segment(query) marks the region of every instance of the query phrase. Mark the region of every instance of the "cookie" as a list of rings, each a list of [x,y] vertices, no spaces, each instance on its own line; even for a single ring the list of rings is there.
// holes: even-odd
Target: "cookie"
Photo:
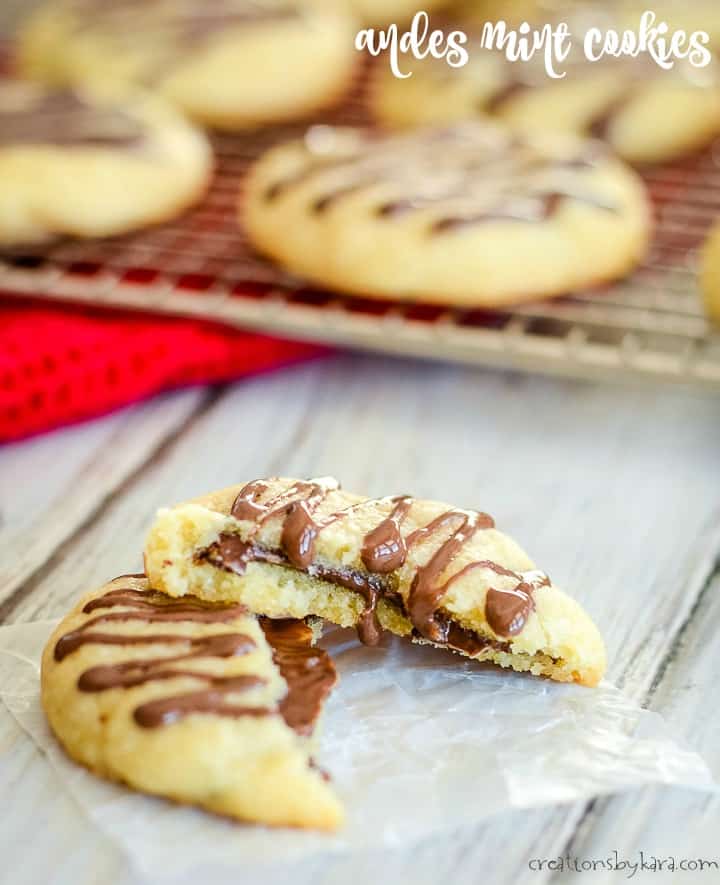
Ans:
[[[207,126],[233,130],[300,117],[335,101],[346,88],[354,67],[354,25],[346,15],[296,0],[155,0],[142,4],[134,0],[119,0],[110,4],[102,0],[51,0],[29,20],[20,35],[19,62],[25,75],[63,83],[96,83],[108,80],[137,83],[160,92],[193,119]]]
[[[343,293],[464,305],[496,306],[551,296],[621,277],[633,268],[645,252],[650,232],[649,211],[644,187],[636,175],[598,146],[572,138],[551,136],[517,136],[488,124],[473,122],[401,135],[380,136],[361,130],[313,127],[304,138],[269,150],[250,171],[241,208],[242,219],[253,245],[290,271],[320,285]]]
[[[114,90],[50,91],[31,83],[0,80],[0,247],[43,243],[58,236],[97,237],[119,234],[175,217],[205,194],[212,171],[212,154],[206,138],[163,102],[146,94],[119,94]]]
[[[709,317],[716,323],[720,323],[720,223],[716,223],[711,230],[706,239],[701,254],[700,277],[700,285],[706,311]]]
[[[371,111],[378,121],[391,128],[445,123],[474,118],[494,118],[520,132],[554,131],[604,139],[624,160],[639,165],[667,162],[706,147],[720,132],[720,77],[716,60],[708,68],[693,68],[688,62],[678,62],[672,71],[663,70],[647,56],[614,58],[610,57],[591,63],[584,58],[581,37],[575,37],[575,48],[569,59],[557,67],[567,72],[565,78],[553,80],[546,73],[541,55],[526,63],[511,63],[501,54],[469,43],[469,63],[460,69],[450,69],[445,62],[430,58],[410,64],[414,75],[406,80],[395,78],[387,65],[377,66],[370,92]]]
[[[333,665],[326,653],[311,647],[314,632],[302,621],[261,622],[240,604],[211,604],[189,596],[177,602],[151,589],[143,576],[123,576],[85,597],[57,627],[44,650],[41,675],[42,703],[52,730],[69,755],[101,777],[123,783],[136,790],[193,805],[241,820],[331,830],[342,821],[342,808],[322,773],[312,765],[312,737],[324,697],[336,679]]]
[[[509,27],[515,27],[524,21],[532,22],[547,21],[558,15],[558,4],[552,0],[456,0],[447,11],[447,15],[462,25],[469,24],[475,26],[488,22],[505,21]],[[571,1],[561,4],[563,9],[571,5]]]
[[[350,11],[360,23],[378,27],[394,24],[402,26],[409,22],[418,11],[423,10],[429,12],[443,8],[448,5],[448,0],[426,0],[421,5],[415,0],[344,0],[344,8]],[[338,0],[323,0],[329,6],[338,6]]]
[[[561,681],[597,685],[605,670],[605,651],[600,633],[578,603],[554,586],[512,539],[496,529],[490,515],[402,495],[374,500],[342,491],[332,478],[308,481],[276,478],[227,489],[159,513],[148,537],[145,552],[146,569],[155,587],[176,598],[191,592],[204,599],[242,602],[253,610],[274,617],[320,616],[343,626],[358,626],[361,640],[374,645],[383,629],[474,658]]]
[[[704,32],[708,34],[710,46],[720,52],[720,7],[715,0],[694,0],[690,3],[681,3],[676,0],[656,0],[651,5],[643,0],[618,0],[615,14],[620,18],[623,27],[636,31],[642,15],[649,9],[656,15],[656,24],[666,23],[670,31],[683,30],[688,34],[695,32]]]

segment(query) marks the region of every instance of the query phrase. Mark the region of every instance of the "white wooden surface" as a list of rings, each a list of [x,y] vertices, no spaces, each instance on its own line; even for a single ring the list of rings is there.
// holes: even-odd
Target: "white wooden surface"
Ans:
[[[410,491],[488,510],[560,584],[581,598],[607,638],[611,677],[636,699],[663,713],[720,775],[720,696],[716,674],[720,653],[720,466],[717,459],[720,401],[710,395],[651,387],[624,388],[350,355],[269,375],[221,389],[175,393],[104,419],[0,450],[0,614],[7,624],[62,614],[79,593],[139,566],[143,535],[157,506],[224,485],[267,474],[338,475],[346,487],[376,494]],[[720,799],[677,789],[647,789],[604,800],[503,815],[487,825],[422,844],[323,867],[301,866],[294,873],[298,884],[348,882],[474,883],[621,882],[623,873],[561,874],[528,870],[528,859],[571,854],[583,858],[605,858],[614,850],[634,860],[639,850],[660,856],[720,858]],[[0,716],[0,795],[4,798],[0,837],[0,882],[87,885],[97,882],[136,882],[114,847],[98,836],[89,837],[81,811],[62,792],[51,769],[4,710]],[[720,882],[719,872],[635,875],[633,882]]]

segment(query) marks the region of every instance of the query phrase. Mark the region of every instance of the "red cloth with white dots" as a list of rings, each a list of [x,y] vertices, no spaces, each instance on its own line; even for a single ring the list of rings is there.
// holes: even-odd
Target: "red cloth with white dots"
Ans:
[[[167,389],[193,384],[222,381],[274,368],[324,353],[323,349],[309,344],[280,340],[199,321],[46,306],[39,303],[0,299],[0,442],[6,442],[101,414]]]

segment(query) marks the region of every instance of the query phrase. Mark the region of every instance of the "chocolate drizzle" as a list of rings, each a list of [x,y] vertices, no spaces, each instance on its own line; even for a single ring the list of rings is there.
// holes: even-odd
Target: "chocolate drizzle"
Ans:
[[[311,482],[297,482],[267,505],[258,504],[258,499],[267,488],[267,483],[250,483],[239,495],[232,508],[232,515],[238,519],[254,519],[256,523],[255,535],[266,522],[278,516],[283,515],[282,546],[290,562],[300,569],[306,569],[314,559],[316,537],[321,527],[312,519],[312,513],[322,502],[329,491],[338,487],[335,481],[320,480]]]
[[[313,646],[313,631],[304,621],[289,619],[272,620],[262,617],[260,624],[273,651],[273,658],[288,686],[288,692],[280,703],[280,711],[288,725],[302,735],[310,735],[321,710],[323,702],[337,680],[337,676],[333,663],[326,652]]]
[[[173,45],[178,49],[188,49],[229,28],[246,27],[302,18],[303,13],[295,2],[269,2],[261,0],[176,0],[167,3],[162,0],[114,0],[113,4],[105,0],[75,0],[70,4],[77,17],[77,31],[95,28],[124,41],[141,20],[146,35],[151,35],[156,43]]]
[[[257,645],[250,636],[238,632],[215,633],[195,638],[174,633],[132,634],[97,632],[92,629],[99,624],[138,621],[142,623],[186,623],[219,624],[232,621],[247,613],[245,606],[206,603],[194,597],[172,600],[150,589],[141,590],[120,586],[88,602],[83,609],[84,614],[119,607],[124,611],[101,614],[90,619],[56,641],[54,659],[61,661],[85,644],[123,645],[182,645],[185,649],[179,654],[127,660],[93,667],[79,675],[78,690],[85,692],[97,692],[180,678],[189,678],[205,684],[203,689],[153,699],[137,707],[133,715],[138,725],[148,729],[171,724],[190,714],[205,713],[227,717],[283,715],[290,726],[303,735],[310,732],[323,700],[336,680],[334,667],[325,652],[310,648],[313,632],[302,622],[286,621],[276,629],[263,627],[277,663],[288,685],[288,693],[277,709],[234,703],[227,699],[264,685],[267,680],[254,674],[221,676],[178,665],[196,659],[239,657],[252,652]]]
[[[399,607],[411,622],[418,637],[471,653],[489,646],[509,650],[509,644],[471,634],[442,612],[442,601],[451,585],[476,569],[488,570],[515,583],[510,589],[490,587],[486,595],[485,614],[490,628],[499,638],[518,635],[534,607],[534,590],[550,583],[542,572],[518,573],[490,560],[472,561],[448,577],[447,571],[477,533],[495,527],[489,514],[450,508],[406,535],[401,527],[411,512],[415,500],[407,495],[368,501],[318,517],[315,512],[338,486],[333,480],[299,481],[274,496],[267,481],[254,481],[243,487],[232,506],[232,515],[252,523],[246,538],[224,531],[213,545],[196,553],[196,558],[242,576],[251,562],[262,562],[292,568],[359,593],[366,602],[357,626],[361,641],[371,645],[378,642],[382,633],[376,612],[380,597]],[[358,508],[387,511],[388,504],[393,506],[362,539],[360,557],[364,570],[346,565],[329,565],[315,560],[315,541],[324,528]],[[398,573],[407,563],[409,550],[436,542],[426,560],[415,565],[406,601],[397,591]],[[260,527],[272,518],[281,518],[279,549],[271,549],[259,542]]]
[[[595,138],[602,140],[609,140],[611,129],[619,115],[627,108],[634,96],[633,90],[629,89],[618,96],[617,96],[591,118],[587,128],[588,134]]]
[[[64,91],[36,94],[30,92],[27,98],[20,94],[22,87],[10,87],[7,94],[0,88],[0,148],[19,144],[128,149],[138,147],[147,135],[139,120],[118,107],[98,106],[87,103],[73,91]]]
[[[494,528],[494,521],[487,514],[461,511],[448,511],[431,521],[428,525],[413,532],[408,539],[409,546],[434,534],[449,524],[457,523],[457,527],[446,541],[441,544],[425,565],[418,568],[411,586],[408,601],[408,608],[414,626],[422,636],[432,641],[442,643],[447,641],[448,635],[447,625],[436,618],[436,612],[439,604],[447,589],[449,582],[441,583],[440,578],[450,563],[466,543],[481,529]]]
[[[588,135],[606,141],[610,140],[611,129],[616,120],[635,97],[639,84],[651,83],[667,75],[645,51],[635,55],[605,55],[591,63],[576,46],[562,65],[565,76],[564,80],[548,82],[544,61],[538,57],[522,64],[508,60],[500,50],[492,52],[501,76],[500,82],[495,90],[488,96],[484,94],[478,97],[477,110],[480,114],[501,115],[517,99],[536,91],[549,94],[555,91],[557,84],[591,81],[599,75],[612,78],[615,92],[602,109],[588,121],[584,128]],[[431,62],[425,69],[425,75],[430,77],[437,83],[449,82],[445,65],[440,66]],[[685,82],[692,85],[692,79],[685,77]]]
[[[363,541],[361,553],[361,559],[368,571],[383,574],[396,570],[404,564],[407,556],[407,545],[402,535],[400,528],[412,505],[412,498],[407,495],[392,499],[396,503],[391,513],[366,535]]]
[[[434,210],[426,229],[429,235],[453,234],[471,226],[499,221],[540,223],[553,217],[566,201],[617,212],[619,207],[596,194],[586,173],[595,164],[582,144],[571,155],[553,155],[548,149],[481,124],[465,123],[453,127],[423,131],[410,135],[374,137],[362,132],[351,137],[344,130],[323,131],[323,138],[315,138],[311,129],[305,138],[305,162],[298,171],[269,183],[264,193],[265,202],[273,202],[302,187],[308,190],[309,210],[314,216],[324,215],[349,198],[365,195],[369,198],[381,184],[389,192],[371,209],[377,218],[389,221],[419,212]]]

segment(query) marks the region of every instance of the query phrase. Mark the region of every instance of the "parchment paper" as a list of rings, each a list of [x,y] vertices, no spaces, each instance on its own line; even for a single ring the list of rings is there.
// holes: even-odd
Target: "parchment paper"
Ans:
[[[153,883],[207,881],[209,876],[238,883],[255,870],[268,881],[283,881],[280,871],[291,862],[332,851],[363,851],[402,844],[448,829],[461,828],[507,810],[575,800],[645,784],[664,783],[714,789],[711,772],[698,755],[674,742],[661,716],[642,710],[608,682],[594,690],[557,684],[480,665],[442,651],[415,646],[390,636],[375,650],[359,645],[353,632],[330,627],[322,642],[336,661],[341,679],[326,708],[319,763],[332,774],[333,783],[346,805],[349,820],[343,832],[335,836],[239,825],[103,782],[67,759],[50,734],[39,703],[39,658],[54,623],[47,621],[0,628],[0,694],[11,713],[47,756],[62,781],[95,825],[123,848],[138,872]]]

